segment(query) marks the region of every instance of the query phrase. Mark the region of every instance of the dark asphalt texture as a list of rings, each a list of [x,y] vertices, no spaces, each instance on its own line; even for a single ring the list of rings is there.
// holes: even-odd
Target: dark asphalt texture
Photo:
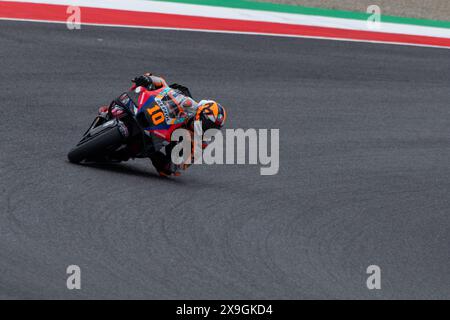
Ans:
[[[1,112],[0,185],[0,298],[23,298],[252,299],[355,298],[359,299],[450,298],[450,197],[450,51],[442,49],[257,36],[85,26],[80,30],[68,31],[65,25],[0,21]],[[259,166],[197,166],[178,179],[159,178],[147,159],[106,166],[84,166],[69,164],[65,157],[93,119],[98,107],[127,89],[131,78],[148,70],[189,87],[196,98],[215,98],[229,108],[228,128],[280,128],[280,170],[277,176],[259,176]],[[66,267],[74,263],[82,267],[82,290],[69,291],[66,287]],[[382,290],[366,289],[366,268],[374,263],[382,269]]]

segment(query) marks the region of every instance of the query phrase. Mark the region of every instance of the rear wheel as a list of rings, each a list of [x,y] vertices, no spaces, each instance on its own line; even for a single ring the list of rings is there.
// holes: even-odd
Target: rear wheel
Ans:
[[[107,128],[97,135],[91,137],[84,141],[83,140],[74,148],[68,153],[68,158],[70,162],[75,163],[79,163],[84,160],[91,159],[98,159],[103,158],[120,146],[125,140],[123,135],[120,130],[119,126],[113,126]]]

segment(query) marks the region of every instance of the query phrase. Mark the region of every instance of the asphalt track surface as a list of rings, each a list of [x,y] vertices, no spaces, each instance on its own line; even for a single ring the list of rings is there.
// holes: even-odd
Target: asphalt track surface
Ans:
[[[1,21],[0,26],[1,108],[0,197],[0,298],[96,298],[205,299],[402,298],[450,298],[450,219],[449,215],[450,169],[450,50],[440,49],[256,36],[84,26],[80,31],[68,31],[66,25]],[[229,128],[280,128],[280,170],[277,176],[259,176],[259,166],[198,166],[176,179],[159,178],[146,159],[113,166],[82,166],[69,164],[65,156],[93,119],[98,106],[106,103],[129,86],[129,78],[148,70],[192,88],[193,96],[216,98],[229,108]],[[66,267],[74,263],[82,268],[82,290],[66,290]],[[366,287],[366,268],[373,263],[382,268],[382,290],[369,291]]]

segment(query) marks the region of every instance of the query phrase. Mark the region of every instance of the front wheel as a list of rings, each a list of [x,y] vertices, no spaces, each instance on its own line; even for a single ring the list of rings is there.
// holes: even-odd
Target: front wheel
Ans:
[[[84,137],[77,146],[68,153],[68,160],[73,163],[78,163],[88,159],[97,159],[102,158],[113,152],[124,143],[125,139],[122,127],[117,122],[112,125],[106,126],[99,132],[91,136],[89,135]]]

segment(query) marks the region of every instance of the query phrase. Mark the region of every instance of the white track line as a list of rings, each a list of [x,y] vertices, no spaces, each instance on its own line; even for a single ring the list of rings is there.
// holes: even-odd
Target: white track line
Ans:
[[[365,40],[341,38],[324,37],[316,36],[290,35],[284,34],[268,33],[246,32],[235,31],[213,30],[186,28],[164,27],[135,26],[127,25],[100,24],[98,23],[82,23],[81,25],[108,27],[133,28],[140,29],[165,30],[181,31],[200,32],[211,33],[232,34],[247,35],[268,36],[273,37],[296,38],[327,40],[349,42],[366,43],[381,44],[394,45],[418,47],[446,49],[450,49],[450,47],[433,45],[417,44],[397,42],[393,42],[372,40]],[[45,23],[66,24],[66,22],[59,21],[26,19],[6,18],[0,18],[0,20]],[[73,29],[69,31],[76,32]]]

